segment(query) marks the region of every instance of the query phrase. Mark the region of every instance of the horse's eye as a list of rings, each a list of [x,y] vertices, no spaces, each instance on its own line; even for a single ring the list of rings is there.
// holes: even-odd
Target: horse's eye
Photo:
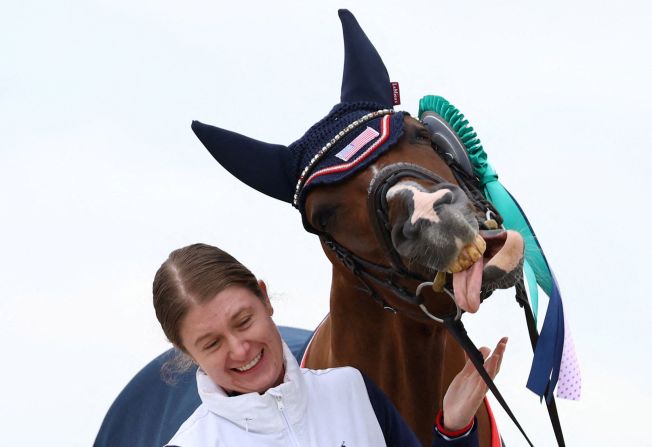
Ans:
[[[311,222],[318,230],[325,231],[332,222],[333,218],[337,214],[335,213],[336,207],[326,206],[315,210],[312,215]]]
[[[419,129],[419,130],[417,134],[417,140],[426,142],[430,145],[431,139],[430,134],[427,129]]]

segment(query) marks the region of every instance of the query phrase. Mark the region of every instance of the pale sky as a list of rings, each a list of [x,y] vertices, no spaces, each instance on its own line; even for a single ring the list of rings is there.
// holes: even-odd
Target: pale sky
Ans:
[[[237,181],[214,161],[189,129],[193,118],[273,143],[290,144],[338,101],[343,57],[338,7],[351,8],[383,58],[392,79],[401,83],[402,109],[415,114],[420,96],[439,93],[457,106],[472,123],[504,185],[517,197],[534,226],[559,281],[584,376],[584,394],[582,402],[557,402],[568,445],[651,445],[646,432],[652,364],[648,350],[650,224],[647,185],[652,146],[647,127],[652,115],[652,60],[650,56],[652,7],[645,1],[464,1],[432,1],[264,2],[76,0],[53,2],[27,0],[4,5],[0,19],[0,205],[1,225],[0,338],[5,341],[0,380],[0,431],[4,445],[91,446],[103,417],[116,395],[141,367],[168,347],[150,304],[153,274],[171,250],[193,242],[207,242],[228,250],[267,282],[274,296],[276,323],[313,329],[328,310],[329,265],[315,237],[304,232],[298,213],[289,205],[261,195]],[[497,383],[537,446],[553,445],[554,439],[544,408],[525,387],[531,356],[523,314],[509,291],[495,295],[465,321],[475,343],[492,345],[504,334],[511,338]],[[502,411],[493,405],[507,444],[512,447],[523,442]]]

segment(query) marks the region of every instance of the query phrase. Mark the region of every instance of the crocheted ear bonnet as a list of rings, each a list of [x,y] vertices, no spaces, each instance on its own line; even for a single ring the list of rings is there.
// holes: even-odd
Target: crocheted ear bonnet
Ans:
[[[231,173],[246,184],[267,195],[292,204],[301,212],[305,228],[309,231],[314,231],[306,222],[304,208],[307,192],[316,186],[340,182],[371,163],[398,141],[403,131],[404,112],[393,112],[394,99],[393,92],[387,71],[378,53],[352,14],[347,10],[338,10],[342,25],[345,50],[345,58],[340,100],[327,115],[315,124],[299,139],[288,146],[265,143],[230,131],[196,121],[192,122],[192,129],[214,158]]]

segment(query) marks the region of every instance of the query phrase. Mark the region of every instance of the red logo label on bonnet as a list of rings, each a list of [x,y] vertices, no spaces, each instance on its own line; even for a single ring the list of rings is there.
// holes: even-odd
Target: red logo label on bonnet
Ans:
[[[393,97],[393,105],[400,105],[400,92],[399,83],[397,82],[391,82],[392,91]]]

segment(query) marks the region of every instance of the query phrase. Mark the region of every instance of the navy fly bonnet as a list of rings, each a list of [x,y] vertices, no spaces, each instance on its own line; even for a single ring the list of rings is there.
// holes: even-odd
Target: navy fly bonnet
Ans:
[[[326,116],[315,124],[299,139],[288,146],[265,143],[221,128],[193,121],[192,129],[214,158],[233,175],[248,185],[267,195],[292,204],[301,212],[306,230],[314,232],[305,220],[304,207],[307,192],[315,186],[340,182],[368,165],[397,142],[403,131],[403,120],[405,112],[393,112],[393,90],[385,66],[376,50],[349,10],[338,10],[339,16],[342,23],[345,55],[340,103],[336,104]]]

